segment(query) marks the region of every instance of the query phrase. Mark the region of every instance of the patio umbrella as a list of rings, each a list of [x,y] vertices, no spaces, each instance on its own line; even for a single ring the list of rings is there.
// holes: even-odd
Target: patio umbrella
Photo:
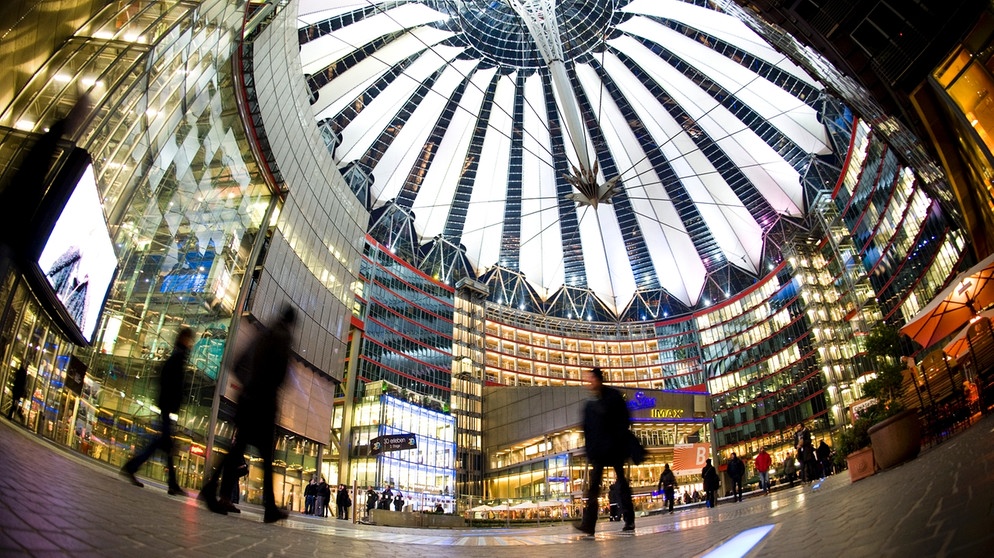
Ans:
[[[983,309],[994,303],[994,285],[990,284],[994,276],[994,255],[991,255],[967,271],[959,275],[911,320],[908,324],[901,328],[901,332],[907,335],[926,349],[963,327]]]
[[[567,505],[563,502],[557,501],[543,501],[538,503],[539,508],[549,508],[564,507]]]
[[[474,507],[466,511],[476,513],[479,512],[488,512],[493,510],[493,508],[487,505],[481,505]]]
[[[957,359],[959,359],[970,350],[970,346],[967,337],[969,331],[969,327],[964,327],[951,341],[944,346],[943,351],[946,354]],[[990,319],[994,318],[994,309],[990,309],[979,314],[977,319],[984,318]]]
[[[518,511],[536,509],[538,508],[538,504],[531,502],[525,502],[514,505],[510,508],[511,510]]]

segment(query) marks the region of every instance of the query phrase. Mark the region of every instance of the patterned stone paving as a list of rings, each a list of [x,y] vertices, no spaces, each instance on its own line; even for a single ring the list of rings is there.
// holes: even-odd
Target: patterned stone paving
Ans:
[[[747,529],[771,524],[774,528],[751,553],[756,556],[944,556],[957,557],[994,555],[994,419],[988,416],[964,432],[926,452],[913,461],[851,485],[846,475],[832,476],[820,484],[785,489],[768,497],[756,495],[740,503],[722,502],[716,509],[688,508],[674,514],[638,517],[635,535],[619,533],[620,523],[599,522],[597,536],[590,538],[576,532],[568,523],[529,528],[436,530],[387,528],[298,515],[275,525],[262,524],[260,508],[245,506],[241,515],[219,516],[208,512],[192,498],[167,496],[162,486],[150,481],[143,490],[121,480],[116,470],[53,445],[4,420],[0,424],[0,556],[194,556],[320,556],[416,558],[475,557],[547,558],[551,552],[565,552],[571,557],[700,556]]]

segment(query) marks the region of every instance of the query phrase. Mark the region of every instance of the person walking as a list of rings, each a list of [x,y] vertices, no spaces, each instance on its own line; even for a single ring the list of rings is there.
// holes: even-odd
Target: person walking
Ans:
[[[795,436],[795,448],[797,451],[797,457],[800,462],[800,473],[802,482],[807,483],[814,481],[816,459],[811,434],[806,425],[803,424],[799,426]]]
[[[138,469],[158,450],[162,450],[167,456],[168,494],[186,496],[185,492],[178,484],[174,460],[173,426],[170,414],[178,413],[183,396],[186,364],[195,339],[194,330],[185,326],[177,335],[172,353],[162,365],[159,372],[158,385],[159,390],[157,402],[160,412],[160,430],[154,439],[140,452],[127,461],[120,470],[120,474],[137,487],[144,485],[134,476]]]
[[[279,391],[285,380],[291,356],[292,329],[296,316],[295,309],[285,304],[275,324],[261,336],[252,347],[250,372],[244,384],[235,415],[236,437],[233,445],[211,477],[201,490],[200,497],[211,511],[222,514],[240,512],[227,498],[237,478],[237,468],[247,446],[255,446],[263,462],[263,522],[270,523],[287,518],[288,514],[277,506],[274,493],[273,466],[274,443]],[[219,479],[222,498],[218,500],[217,491]]]
[[[741,459],[737,457],[736,453],[732,451],[731,458],[727,465],[727,471],[732,483],[731,489],[733,501],[742,501],[742,480],[745,473],[745,466]]]
[[[831,473],[831,447],[823,440],[821,440],[818,446],[815,450],[818,466],[820,473],[820,478],[823,479]]]
[[[27,373],[27,368],[23,363],[14,371],[14,378],[12,388],[12,394],[11,405],[7,415],[9,420],[13,420],[13,416],[16,412],[24,423],[24,414],[22,406],[22,401],[26,395]]]
[[[782,466],[782,479],[790,483],[790,487],[793,488],[795,482],[797,477],[796,472],[795,456],[791,453],[788,452]]]
[[[712,460],[708,458],[705,465],[702,469],[703,488],[705,493],[706,506],[710,508],[716,507],[717,501],[717,492],[720,486],[720,481],[716,469],[712,464]]]
[[[669,513],[672,514],[674,510],[675,489],[677,485],[675,476],[668,463],[664,464],[664,469],[660,477],[657,487],[657,491],[661,489],[664,491],[664,496],[668,506]]]
[[[769,470],[772,464],[772,457],[765,451],[765,447],[761,447],[761,448],[755,459],[754,464],[759,476],[760,486],[767,496],[770,492]]]
[[[583,413],[586,457],[590,465],[589,483],[586,504],[582,518],[574,527],[593,536],[598,515],[600,494],[604,467],[613,467],[619,488],[619,503],[624,524],[622,531],[635,531],[635,517],[630,486],[625,476],[624,465],[630,454],[630,415],[624,399],[618,390],[604,385],[601,368],[593,368],[586,373],[586,385],[595,397],[587,401]]]
[[[609,511],[609,521],[621,521],[620,504],[620,490],[617,482],[610,484],[608,493]]]

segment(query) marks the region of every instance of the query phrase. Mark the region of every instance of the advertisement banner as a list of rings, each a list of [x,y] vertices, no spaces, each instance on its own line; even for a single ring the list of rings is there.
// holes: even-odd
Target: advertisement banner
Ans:
[[[678,444],[674,446],[674,461],[672,469],[675,475],[689,475],[694,474],[699,475],[706,462],[706,459],[710,458],[711,448],[710,444],[706,443],[696,443],[694,444]]]

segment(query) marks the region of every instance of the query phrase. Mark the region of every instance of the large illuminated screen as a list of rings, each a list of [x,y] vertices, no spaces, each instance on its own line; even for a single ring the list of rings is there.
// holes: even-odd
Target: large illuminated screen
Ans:
[[[92,164],[88,164],[85,169],[57,220],[38,260],[39,267],[58,298],[87,341],[90,342],[118,263],[104,218],[97,190]]]

